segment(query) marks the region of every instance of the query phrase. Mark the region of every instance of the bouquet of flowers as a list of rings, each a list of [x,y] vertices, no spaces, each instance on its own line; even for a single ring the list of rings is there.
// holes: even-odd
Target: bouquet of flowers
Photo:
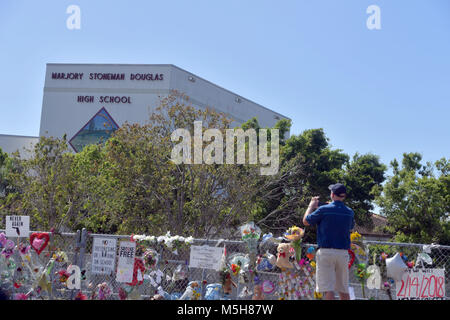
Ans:
[[[252,222],[250,222],[240,227],[241,235],[243,241],[246,242],[248,248],[250,252],[255,253],[257,252],[257,249],[258,241],[260,237],[261,233],[261,229]]]
[[[298,261],[300,261],[301,257],[302,250],[301,246],[302,238],[304,235],[304,231],[303,229],[296,226],[291,226],[284,234],[284,238],[291,241],[291,243],[295,251],[296,259]]]
[[[357,263],[354,273],[359,282],[360,282],[362,290],[362,294],[365,299],[365,284],[366,280],[370,277],[371,273],[367,271],[367,265],[364,263],[359,263],[358,265]]]

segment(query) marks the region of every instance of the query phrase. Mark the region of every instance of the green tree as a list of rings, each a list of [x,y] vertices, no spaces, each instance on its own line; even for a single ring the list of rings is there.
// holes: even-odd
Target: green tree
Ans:
[[[387,181],[380,196],[376,197],[376,203],[381,207],[381,213],[387,217],[388,221],[387,231],[395,234],[396,241],[405,242],[450,244],[450,224],[449,220],[450,204],[450,161],[444,158],[433,163],[421,164],[422,156],[418,153],[404,153],[401,166],[395,158],[391,163],[393,174]]]
[[[346,204],[354,210],[355,214],[355,220],[357,225],[365,226],[370,228],[374,227],[371,219],[370,218],[374,208],[373,204],[376,196],[380,195],[382,183],[385,181],[385,172],[387,168],[384,164],[381,163],[379,156],[372,154],[361,155],[357,152],[351,161],[345,166],[342,181],[346,185],[349,197],[346,200]]]
[[[349,196],[346,202],[355,212],[355,221],[361,225],[370,225],[370,212],[373,208],[372,203],[377,192],[377,188],[384,180],[385,165],[381,164],[378,157],[372,154],[362,155],[356,154],[352,159],[340,149],[332,149],[328,139],[322,129],[309,129],[298,135],[294,135],[287,139],[281,150],[281,169],[278,175],[268,179],[262,187],[260,207],[255,213],[259,225],[275,233],[279,234],[293,225],[301,225],[302,218],[312,196],[319,195],[322,202],[330,201],[328,186],[333,183],[341,182],[347,185],[349,190]],[[315,227],[306,229],[305,241],[315,241]]]
[[[0,148],[0,198],[4,198],[6,196],[8,187],[10,184],[8,180],[7,179],[7,174],[10,169],[10,163],[9,158],[7,153],[5,152]]]
[[[71,166],[73,158],[73,154],[69,152],[65,136],[61,139],[57,139],[42,137],[32,150],[32,156],[28,159],[21,159],[17,152],[13,157],[19,169],[14,172],[10,172],[9,178],[17,190],[14,199],[14,203],[10,208],[10,213],[15,213],[21,215],[27,215],[31,216],[31,227],[36,229],[47,230],[51,228],[58,230],[62,228],[70,228],[67,221],[77,212],[78,199],[78,195],[74,190],[75,181],[71,178]]]
[[[161,104],[151,116],[148,125],[124,124],[106,143],[104,147],[87,147],[75,157],[75,170],[78,182],[87,186],[86,196],[90,195],[90,200],[86,201],[84,210],[89,212],[88,217],[79,221],[89,228],[101,227],[103,232],[160,234],[168,231],[178,234],[206,237],[231,236],[235,231],[236,226],[246,220],[253,206],[252,198],[257,191],[253,181],[257,173],[257,167],[248,165],[188,164],[175,164],[171,159],[172,148],[177,144],[171,140],[171,134],[178,128],[187,129],[193,138],[194,129],[193,125],[196,120],[203,121],[205,131],[208,127],[219,129],[225,138],[225,129],[229,128],[231,120],[209,109],[201,111],[189,105],[187,97],[175,93],[161,100]]]

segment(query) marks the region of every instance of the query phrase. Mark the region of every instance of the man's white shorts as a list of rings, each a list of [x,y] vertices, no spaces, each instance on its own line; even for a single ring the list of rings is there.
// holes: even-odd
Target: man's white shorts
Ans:
[[[349,269],[348,271],[349,255],[347,249],[335,249],[321,248],[317,251],[316,258],[316,292],[324,292],[333,291],[343,293],[348,293],[349,279]]]

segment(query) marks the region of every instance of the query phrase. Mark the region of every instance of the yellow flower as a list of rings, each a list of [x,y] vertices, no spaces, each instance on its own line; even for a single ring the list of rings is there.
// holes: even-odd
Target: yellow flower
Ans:
[[[322,293],[318,292],[315,291],[314,294],[314,298],[317,299],[322,299],[323,296]]]
[[[311,267],[315,268],[316,267],[316,263],[313,261],[310,262]]]
[[[361,239],[361,235],[357,232],[356,231],[354,232],[350,235],[350,238],[352,242],[359,239],[360,237]]]

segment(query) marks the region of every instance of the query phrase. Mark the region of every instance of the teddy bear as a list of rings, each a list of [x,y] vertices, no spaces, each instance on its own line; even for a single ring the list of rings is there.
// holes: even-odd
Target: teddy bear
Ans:
[[[289,243],[280,243],[277,248],[277,259],[276,264],[279,268],[283,270],[286,269],[290,269],[294,268],[294,265],[290,262],[289,258],[291,253],[290,254],[291,244]]]

